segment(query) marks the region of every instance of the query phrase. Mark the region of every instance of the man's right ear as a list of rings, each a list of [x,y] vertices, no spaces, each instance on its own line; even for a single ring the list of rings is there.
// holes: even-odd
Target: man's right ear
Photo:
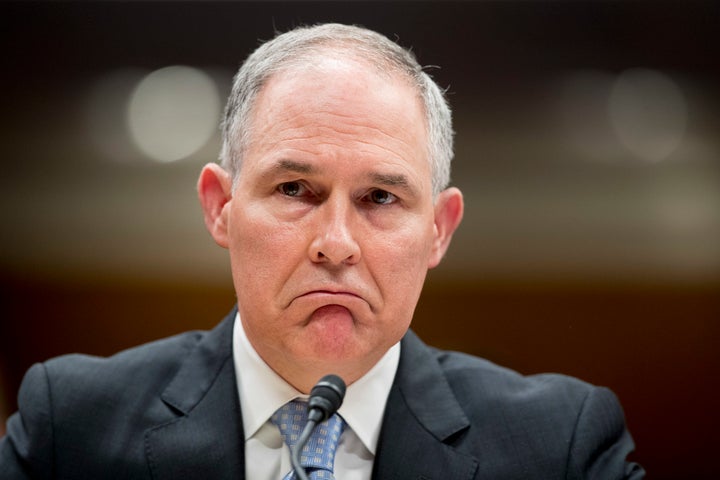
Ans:
[[[203,211],[206,227],[217,244],[228,249],[228,209],[232,196],[232,180],[229,173],[216,163],[209,163],[203,167],[199,177],[197,186],[200,203]]]

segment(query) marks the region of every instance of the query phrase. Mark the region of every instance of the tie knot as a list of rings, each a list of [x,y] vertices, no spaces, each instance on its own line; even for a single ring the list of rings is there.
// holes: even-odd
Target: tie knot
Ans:
[[[306,468],[311,479],[333,479],[334,459],[338,443],[345,426],[343,419],[335,413],[327,420],[317,425],[310,438],[301,451],[300,458],[302,466]],[[278,427],[285,442],[292,451],[308,421],[307,408],[307,402],[294,400],[284,405],[273,414],[270,421]],[[294,478],[294,476],[288,475],[286,479]]]

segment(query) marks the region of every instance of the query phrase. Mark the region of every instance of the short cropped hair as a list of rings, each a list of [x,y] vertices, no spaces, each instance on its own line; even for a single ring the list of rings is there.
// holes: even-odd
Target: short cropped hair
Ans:
[[[244,62],[234,78],[232,90],[227,104],[222,128],[223,142],[220,158],[221,165],[231,174],[234,184],[239,176],[244,154],[248,146],[252,132],[251,124],[253,109],[258,95],[271,76],[286,70],[310,65],[313,58],[329,51],[338,51],[352,55],[376,65],[380,70],[398,74],[416,89],[425,111],[425,121],[428,134],[428,157],[431,164],[433,196],[449,186],[450,166],[453,156],[453,135],[451,111],[443,92],[418,63],[413,53],[378,33],[361,27],[337,24],[324,24],[309,27],[300,27],[279,35],[257,48]]]

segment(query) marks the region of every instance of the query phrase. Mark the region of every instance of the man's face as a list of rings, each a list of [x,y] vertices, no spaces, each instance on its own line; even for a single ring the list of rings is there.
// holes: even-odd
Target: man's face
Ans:
[[[441,255],[435,247],[437,237],[423,109],[415,92],[400,79],[380,75],[370,66],[346,60],[319,60],[310,71],[290,71],[273,76],[260,93],[255,106],[250,140],[237,184],[223,211],[227,224],[227,240],[240,314],[246,334],[259,355],[279,374],[302,391],[325,373],[339,373],[349,383],[363,375],[408,329],[428,268],[437,265]]]

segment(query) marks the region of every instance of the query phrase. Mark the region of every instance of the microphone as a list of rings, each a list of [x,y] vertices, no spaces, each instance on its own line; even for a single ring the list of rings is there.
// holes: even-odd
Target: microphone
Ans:
[[[345,382],[338,376],[333,374],[329,374],[321,378],[311,391],[308,403],[308,421],[305,427],[293,449],[291,456],[291,462],[294,471],[299,480],[308,480],[307,474],[301,464],[300,459],[300,453],[309,439],[317,424],[323,422],[335,413],[341,407],[346,390]]]
[[[315,386],[311,389],[308,405],[308,418],[313,420],[317,423],[321,423],[334,414],[341,407],[346,390],[346,386],[343,380],[338,376],[333,374],[329,374],[321,378]]]

